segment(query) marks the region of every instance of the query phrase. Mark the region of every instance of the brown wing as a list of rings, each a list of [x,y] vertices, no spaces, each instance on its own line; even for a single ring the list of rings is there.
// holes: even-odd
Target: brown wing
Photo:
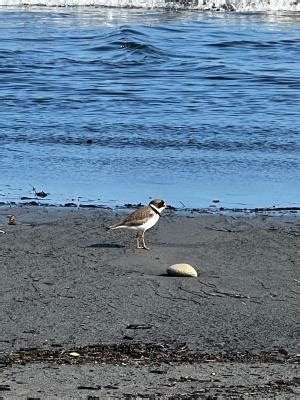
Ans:
[[[154,211],[148,208],[150,207],[148,206],[144,206],[135,211],[127,216],[123,221],[113,226],[113,227],[124,226],[122,225],[131,226],[138,226],[146,222],[149,217],[154,215]]]

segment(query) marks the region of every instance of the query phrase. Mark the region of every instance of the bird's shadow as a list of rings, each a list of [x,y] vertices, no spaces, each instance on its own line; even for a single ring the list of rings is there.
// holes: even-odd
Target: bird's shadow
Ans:
[[[93,244],[87,247],[90,248],[97,248],[110,249],[114,249],[123,248],[126,246],[117,244],[109,243],[96,243],[98,244]]]

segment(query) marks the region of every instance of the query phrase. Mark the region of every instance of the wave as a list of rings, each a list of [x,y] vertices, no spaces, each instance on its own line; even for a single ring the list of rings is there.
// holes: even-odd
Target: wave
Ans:
[[[208,126],[202,127],[201,131],[188,127],[190,133],[183,133],[185,129],[167,126],[163,124],[148,128],[142,124],[130,125],[123,123],[113,125],[100,129],[95,126],[87,126],[81,127],[76,130],[72,127],[62,127],[58,124],[36,127],[24,132],[22,127],[16,127],[9,132],[0,132],[0,140],[2,144],[14,144],[9,151],[19,151],[18,143],[57,147],[57,145],[85,147],[91,149],[102,149],[106,148],[128,150],[132,149],[157,150],[173,149],[178,150],[205,150],[215,152],[225,151],[234,152],[246,151],[266,154],[267,152],[271,153],[278,152],[278,154],[288,153],[291,161],[299,152],[298,131],[290,129],[271,128],[244,128],[242,134],[239,127],[227,126],[215,128]]]
[[[67,7],[92,6],[97,7],[101,6],[106,7],[143,8],[147,9],[151,8],[178,9],[195,9],[209,11],[229,11],[246,12],[269,11],[300,11],[300,0],[221,0],[0,0],[0,6],[24,6]]]

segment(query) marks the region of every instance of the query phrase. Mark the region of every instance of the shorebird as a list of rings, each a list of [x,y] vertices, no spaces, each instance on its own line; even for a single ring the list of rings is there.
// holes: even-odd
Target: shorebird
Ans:
[[[8,225],[20,225],[31,226],[31,224],[27,223],[25,223],[21,222],[16,219],[15,215],[9,214],[11,215],[7,215],[8,221]]]
[[[137,231],[136,238],[137,248],[149,250],[149,247],[146,245],[144,237],[145,232],[152,227],[157,223],[160,217],[162,212],[167,206],[163,200],[155,199],[150,202],[148,206],[144,206],[138,209],[126,217],[125,219],[118,223],[109,227],[109,229],[123,229],[121,228]]]

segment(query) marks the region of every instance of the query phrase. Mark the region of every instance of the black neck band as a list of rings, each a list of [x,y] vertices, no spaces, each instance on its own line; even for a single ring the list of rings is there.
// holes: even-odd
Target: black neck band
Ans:
[[[150,204],[151,209],[157,214],[160,216],[161,214],[157,209]]]

